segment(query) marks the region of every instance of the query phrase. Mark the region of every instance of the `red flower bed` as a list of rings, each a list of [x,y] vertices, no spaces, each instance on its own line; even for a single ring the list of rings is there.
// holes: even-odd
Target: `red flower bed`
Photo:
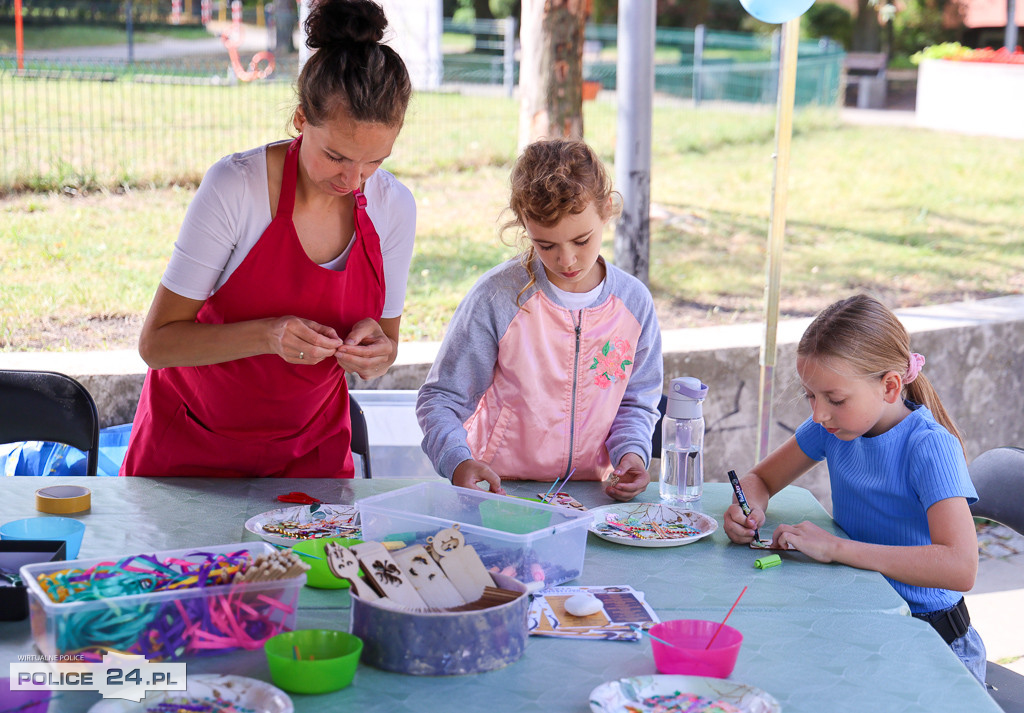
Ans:
[[[1024,65],[1024,51],[1019,47],[1012,53],[1006,47],[995,50],[990,48],[974,49],[959,55],[947,57],[949,59],[958,61],[988,63],[1017,64]]]

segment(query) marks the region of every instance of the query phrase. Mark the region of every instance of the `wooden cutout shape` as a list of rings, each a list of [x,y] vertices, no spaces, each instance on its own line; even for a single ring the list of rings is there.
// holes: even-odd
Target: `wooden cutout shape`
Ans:
[[[351,547],[358,559],[366,576],[384,596],[393,602],[411,608],[428,608],[425,602],[386,548],[378,542],[365,542]]]
[[[359,576],[359,563],[354,553],[335,542],[325,544],[324,552],[329,569],[337,577],[348,581],[353,593],[360,598],[372,601],[379,600],[380,596],[376,590]]]
[[[457,522],[450,528],[439,531],[435,536],[426,538],[434,556],[438,561],[441,568],[466,602],[473,602],[481,597],[485,587],[496,585],[473,547],[466,544]]]
[[[537,494],[541,501],[547,504],[571,508],[582,511],[588,510],[584,505],[567,493],[548,494],[546,493],[539,493]]]
[[[404,571],[408,579],[429,607],[434,608],[452,607],[461,605],[466,602],[444,573],[438,564],[422,545],[414,544],[391,553],[394,559]]]

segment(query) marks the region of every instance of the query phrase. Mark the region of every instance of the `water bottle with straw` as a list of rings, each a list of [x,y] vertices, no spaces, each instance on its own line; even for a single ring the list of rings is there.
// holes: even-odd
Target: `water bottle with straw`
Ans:
[[[676,378],[671,381],[666,411],[662,424],[662,443],[660,489],[660,499],[670,504],[688,503],[701,499],[703,483],[703,445],[705,426],[702,410],[702,405],[709,388],[696,378],[685,376]]]

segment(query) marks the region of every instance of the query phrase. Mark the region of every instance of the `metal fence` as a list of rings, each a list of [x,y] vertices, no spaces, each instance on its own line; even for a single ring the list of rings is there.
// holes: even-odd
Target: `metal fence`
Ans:
[[[252,70],[244,53],[233,70],[226,48],[214,46],[211,53],[153,59],[69,57],[69,50],[57,56],[30,56],[19,63],[13,55],[0,55],[0,191],[196,181],[210,164],[227,153],[285,137],[290,126],[297,61],[292,54],[280,57],[270,78],[244,82],[238,77]],[[437,90],[416,93],[397,153],[389,163],[393,171],[417,174],[456,164],[504,163],[514,155],[519,110],[507,74],[519,71],[514,56],[508,57],[507,23],[461,25],[445,22],[446,36],[471,35],[473,40],[467,50],[444,53],[442,86]],[[660,29],[657,40],[656,88],[660,97],[699,102],[774,103],[778,73],[777,52],[770,37]],[[843,52],[833,45],[801,44],[797,76],[797,104],[834,105],[838,103]],[[588,28],[584,77],[615,90],[615,28],[602,26]],[[599,121],[614,121],[614,107],[611,103]]]

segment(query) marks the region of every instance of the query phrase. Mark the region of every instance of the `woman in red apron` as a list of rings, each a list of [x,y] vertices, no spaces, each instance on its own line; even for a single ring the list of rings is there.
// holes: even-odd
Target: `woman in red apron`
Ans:
[[[298,82],[299,101],[293,121],[300,136],[290,143],[271,144],[265,148],[265,185],[261,150],[235,155],[257,170],[241,171],[248,183],[211,194],[243,196],[222,211],[208,200],[191,208],[185,225],[240,227],[269,202],[271,220],[253,245],[229,235],[235,246],[223,266],[230,276],[205,299],[195,299],[168,289],[166,273],[141,332],[140,352],[149,366],[121,475],[202,476],[353,477],[346,370],[368,379],[382,376],[396,357],[400,316],[381,319],[387,292],[380,237],[367,213],[366,182],[389,154],[401,127],[411,90],[407,72],[398,54],[380,42],[387,23],[381,8],[368,0],[320,0],[305,23],[310,47],[317,50],[304,66]],[[216,227],[209,230],[211,243],[222,241]],[[266,187],[266,194],[251,190],[250,184]]]

